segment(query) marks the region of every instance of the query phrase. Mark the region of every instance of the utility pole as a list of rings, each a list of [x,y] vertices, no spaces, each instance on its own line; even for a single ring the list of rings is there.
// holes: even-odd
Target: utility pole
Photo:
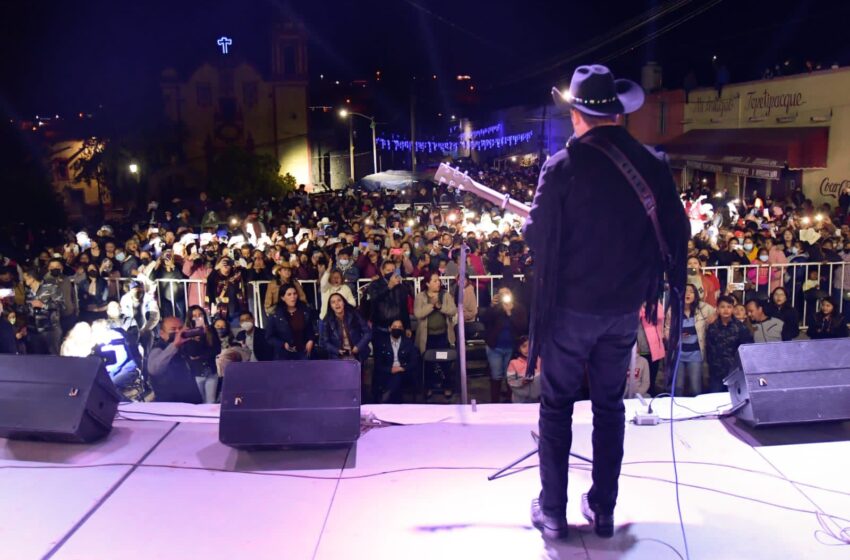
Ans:
[[[350,178],[352,182],[355,180],[355,164],[354,159],[355,155],[354,148],[353,125],[353,115],[349,115],[349,144],[350,166]]]
[[[416,97],[411,89],[410,106],[411,130],[410,138],[411,142],[411,165],[412,171],[415,175],[416,169],[416,153],[415,148],[416,144],[415,129],[415,105]]]

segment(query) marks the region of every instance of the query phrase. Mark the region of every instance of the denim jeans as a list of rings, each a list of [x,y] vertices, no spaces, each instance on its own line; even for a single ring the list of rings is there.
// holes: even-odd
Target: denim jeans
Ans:
[[[612,316],[581,313],[565,308],[557,308],[547,333],[542,333],[542,359],[539,454],[542,489],[540,494],[541,510],[550,517],[563,518],[566,512],[569,456],[572,440],[572,416],[574,404],[578,399],[587,368],[593,416],[592,446],[593,450],[592,484],[588,497],[595,511],[604,514],[613,513],[618,493],[618,480],[621,468],[625,425],[625,409],[623,398],[632,349],[637,339],[638,311]]]
[[[210,375],[208,376],[196,376],[195,379],[205,404],[215,403],[219,379],[217,375]]]
[[[490,369],[491,380],[500,380],[505,379],[507,371],[513,352],[513,348],[493,348],[486,346],[486,354]]]
[[[696,396],[702,393],[702,379],[703,361],[691,361],[689,362],[679,361],[676,376],[677,381],[676,386],[676,396],[685,396],[683,390],[687,392],[687,396]],[[668,381],[668,393],[672,386],[672,379]]]

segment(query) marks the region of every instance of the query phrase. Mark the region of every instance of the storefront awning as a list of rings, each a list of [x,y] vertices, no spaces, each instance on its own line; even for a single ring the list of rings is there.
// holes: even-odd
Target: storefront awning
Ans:
[[[826,168],[827,162],[829,127],[775,127],[769,128],[726,129],[699,129],[691,130],[679,136],[662,146],[673,161],[690,161],[713,162],[723,167],[736,165],[749,168],[780,169],[786,165],[791,169],[803,169]]]

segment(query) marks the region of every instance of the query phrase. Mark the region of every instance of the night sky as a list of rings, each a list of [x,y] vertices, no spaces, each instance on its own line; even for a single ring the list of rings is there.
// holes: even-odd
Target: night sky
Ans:
[[[314,83],[322,73],[329,79],[370,79],[381,69],[387,91],[407,91],[412,75],[451,79],[458,74],[471,74],[483,102],[497,104],[544,101],[552,84],[565,81],[576,65],[606,58],[617,74],[639,80],[641,64],[650,59],[662,63],[666,87],[679,87],[686,71],[692,67],[703,85],[713,82],[711,57],[716,54],[729,68],[734,82],[758,77],[764,67],[789,59],[799,67],[808,58],[825,64],[850,62],[850,41],[845,40],[850,3],[837,1],[685,0],[617,2],[608,1],[498,0],[460,2],[456,0],[265,1],[173,0],[64,2],[31,0],[5,3],[0,30],[0,110],[9,118],[30,118],[36,114],[95,112],[100,104],[119,111],[142,110],[157,94],[160,71],[170,66],[185,72],[216,53],[215,39],[224,34],[234,39],[233,52],[268,68],[270,21],[288,14],[304,22],[310,38],[310,76]],[[624,23],[653,9],[672,8],[670,13],[624,36],[616,36]],[[580,57],[569,56],[610,36],[613,40]],[[641,46],[635,44],[670,25],[673,29]],[[679,20],[702,9],[706,10],[683,23]]]

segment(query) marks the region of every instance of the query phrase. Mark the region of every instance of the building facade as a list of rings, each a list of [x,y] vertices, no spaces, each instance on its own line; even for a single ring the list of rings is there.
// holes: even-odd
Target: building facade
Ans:
[[[725,86],[719,94],[716,89],[692,90],[687,97],[682,90],[656,93],[648,96],[646,106],[639,112],[629,117],[629,128],[641,141],[662,147],[669,155],[680,186],[700,184],[713,189],[725,189],[731,194],[748,198],[755,193],[781,198],[800,185],[805,195],[817,204],[828,203],[835,205],[841,189],[850,187],[850,108],[845,100],[850,99],[850,68],[841,68]]]
[[[272,155],[280,165],[280,174],[292,174],[298,183],[312,184],[308,136],[307,97],[308,75],[306,37],[303,29],[291,21],[275,25],[271,43],[271,68],[263,72],[254,64],[239,56],[232,39],[223,37],[209,47],[217,53],[183,79],[175,69],[165,69],[160,82],[166,116],[182,131],[184,156],[190,169],[205,175],[218,152],[232,146],[240,146],[250,151]]]

